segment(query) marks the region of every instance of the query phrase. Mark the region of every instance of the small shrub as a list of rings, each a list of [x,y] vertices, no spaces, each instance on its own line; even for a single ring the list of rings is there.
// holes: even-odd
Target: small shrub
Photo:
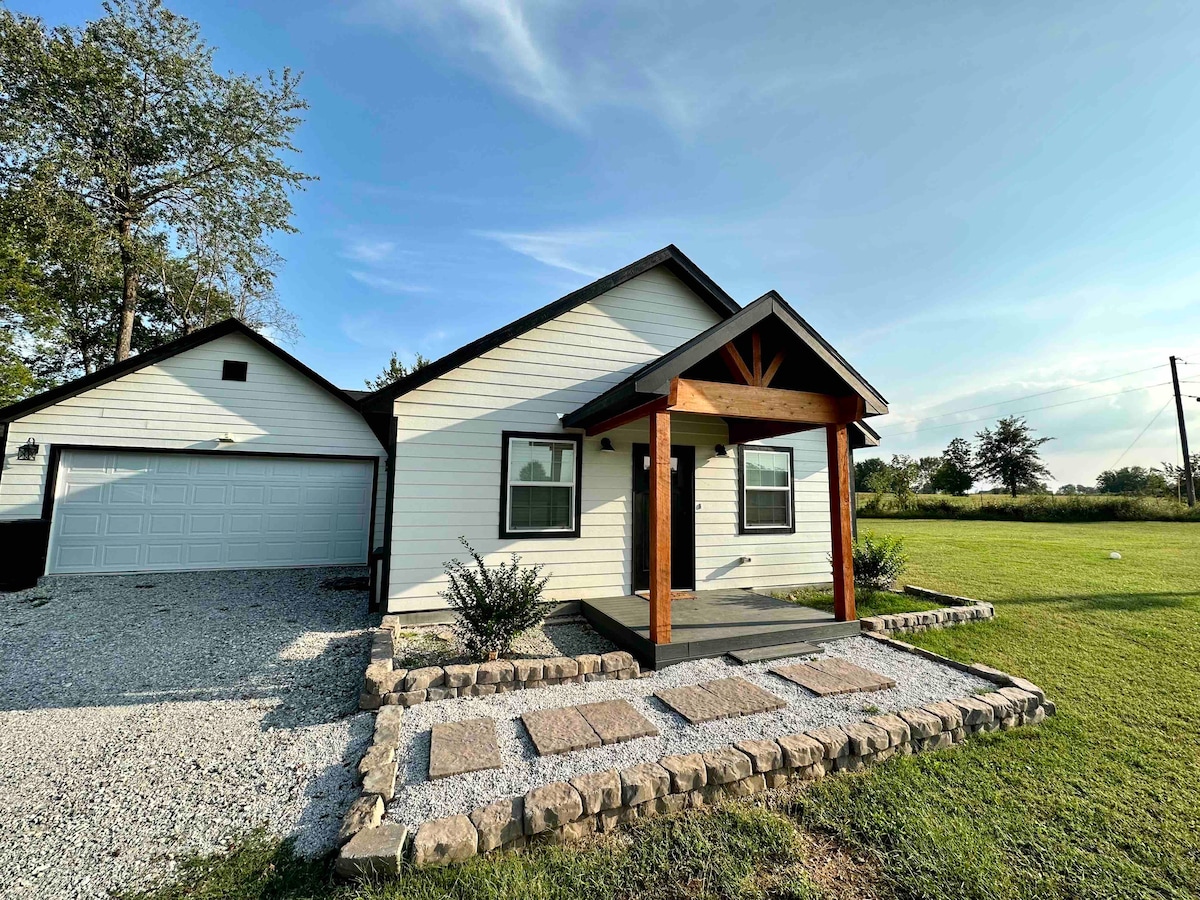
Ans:
[[[445,563],[444,567],[450,585],[440,594],[457,613],[453,629],[467,653],[480,659],[509,652],[517,637],[543,620],[549,606],[540,599],[548,578],[541,577],[542,565],[521,566],[519,555],[513,554],[510,561],[493,567],[486,566],[481,555],[473,549],[463,536],[460,541],[474,562],[473,566],[456,559]]]
[[[891,587],[900,577],[907,567],[908,557],[904,550],[903,538],[885,535],[877,536],[870,532],[866,532],[855,542],[853,553],[854,580],[857,586],[872,590],[885,590]]]

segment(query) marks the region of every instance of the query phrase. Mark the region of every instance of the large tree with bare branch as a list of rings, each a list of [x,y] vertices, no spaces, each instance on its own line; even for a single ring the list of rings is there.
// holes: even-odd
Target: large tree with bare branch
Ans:
[[[287,331],[295,323],[274,300],[273,277],[278,258],[266,242],[273,232],[292,232],[290,192],[310,179],[286,163],[305,102],[298,94],[299,77],[288,70],[259,77],[218,73],[196,24],[167,10],[159,0],[115,0],[104,4],[104,15],[82,28],[48,28],[38,19],[0,10],[0,186],[9,197],[25,197],[27,209],[86,209],[97,247],[106,248],[120,277],[115,303],[115,361],[129,356],[143,294],[158,294],[160,310],[174,311],[182,331],[203,324],[213,310],[243,314]]]

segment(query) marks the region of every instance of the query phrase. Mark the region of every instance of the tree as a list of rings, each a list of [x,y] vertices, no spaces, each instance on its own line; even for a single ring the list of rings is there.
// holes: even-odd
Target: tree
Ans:
[[[1050,477],[1050,472],[1041,460],[1038,448],[1054,438],[1048,437],[1034,437],[1032,428],[1028,426],[1023,417],[1001,417],[994,429],[986,428],[976,434],[978,443],[976,454],[978,474],[1000,483],[1015,498],[1022,487],[1035,488],[1039,486],[1038,477]]]
[[[1183,466],[1168,462],[1163,462],[1159,469],[1167,484],[1167,494],[1182,499],[1186,492],[1185,481],[1185,470]],[[1191,465],[1193,473],[1200,472],[1200,454],[1192,454],[1191,459]]]
[[[940,458],[933,456],[920,457],[917,462],[918,472],[916,487],[918,493],[932,493],[936,490],[932,483],[935,475],[941,464]]]
[[[971,448],[969,442],[963,438],[954,438],[942,453],[939,465],[930,482],[936,491],[957,495],[965,495],[974,484],[974,471],[975,465]]]
[[[871,490],[870,486],[872,475],[886,468],[884,460],[878,457],[870,457],[855,463],[854,469],[855,485],[858,490]]]
[[[372,391],[380,390],[399,380],[428,365],[433,362],[419,353],[415,355],[413,363],[408,367],[399,359],[399,355],[393,350],[388,364],[379,375],[365,380],[366,387]]]
[[[1111,494],[1120,494],[1161,495],[1167,493],[1167,481],[1159,471],[1136,466],[1103,471],[1097,478],[1097,486],[1100,493]]]
[[[902,509],[911,505],[914,492],[913,486],[920,473],[919,466],[909,455],[893,455],[891,461],[873,472],[868,478],[867,489],[878,494],[891,493],[896,495],[897,503]]]
[[[0,8],[0,184],[6,192],[34,199],[31,207],[52,210],[66,201],[86,211],[92,231],[120,270],[120,293],[116,302],[115,361],[126,359],[134,345],[139,303],[154,254],[177,248],[200,270],[196,234],[221,246],[221,264],[260,288],[271,283],[275,259],[265,240],[272,231],[292,232],[290,192],[310,178],[286,165],[280,155],[295,150],[290,140],[307,104],[297,93],[299,78],[288,70],[261,78],[216,73],[212,50],[200,38],[198,25],[167,10],[160,0],[113,0],[104,4],[105,15],[80,29],[60,27],[48,31],[39,19]]]

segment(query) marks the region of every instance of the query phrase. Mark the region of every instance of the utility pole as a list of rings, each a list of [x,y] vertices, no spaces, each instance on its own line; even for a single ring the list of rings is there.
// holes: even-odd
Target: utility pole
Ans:
[[[1196,494],[1193,474],[1187,439],[1185,420],[1177,368],[1177,358],[1173,354],[1170,358],[1170,364],[1173,383],[1182,451],[1188,507],[1194,507],[1196,502]]]

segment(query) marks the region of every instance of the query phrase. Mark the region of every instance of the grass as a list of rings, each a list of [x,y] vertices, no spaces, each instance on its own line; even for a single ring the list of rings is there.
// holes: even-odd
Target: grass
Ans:
[[[354,888],[332,884],[323,865],[294,861],[285,846],[253,835],[225,857],[196,861],[179,882],[146,898],[469,898],[877,897],[1012,900],[1049,898],[1193,898],[1200,895],[1200,595],[1200,526],[1176,523],[1045,524],[948,521],[877,522],[875,529],[905,535],[912,561],[906,581],[996,603],[997,620],[905,638],[958,659],[988,663],[1040,683],[1057,703],[1059,714],[1038,728],[978,736],[956,750],[894,760],[862,776],[828,778],[775,799],[771,807],[749,805],[640,823],[621,840],[483,858],[453,870],[411,871],[385,886]]]
[[[1190,509],[1178,499],[1116,495],[1020,495],[1014,498],[1007,495],[977,494],[966,496],[936,495],[916,495],[902,508],[893,494],[859,493],[856,498],[859,518],[956,519],[1048,522],[1153,521],[1200,521],[1200,507]]]
[[[880,615],[922,611],[937,608],[946,604],[929,601],[915,596],[887,591],[870,591],[859,589],[856,593],[856,611],[859,618]],[[834,609],[833,595],[830,591],[811,588],[802,588],[788,593],[781,593],[776,596],[794,603],[832,613]]]

